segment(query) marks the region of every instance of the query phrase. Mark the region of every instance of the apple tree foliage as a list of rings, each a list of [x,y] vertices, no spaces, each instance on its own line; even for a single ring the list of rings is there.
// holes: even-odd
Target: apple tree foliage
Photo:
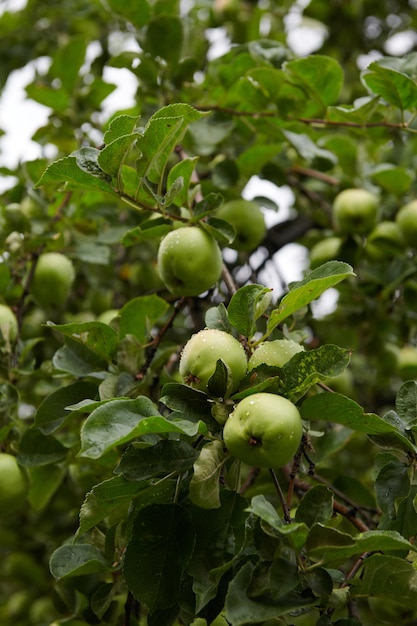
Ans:
[[[47,108],[47,122],[33,132],[39,155],[13,164],[2,158],[0,301],[16,315],[17,333],[1,322],[0,375],[0,451],[14,455],[28,479],[28,492],[12,512],[0,502],[0,621],[3,626],[87,625],[261,624],[365,626],[386,623],[414,624],[417,613],[417,483],[414,475],[417,459],[417,238],[399,236],[395,226],[399,209],[416,198],[417,54],[412,51],[417,23],[415,0],[367,0],[363,2],[268,0],[90,0],[28,0],[24,8],[2,7],[0,84],[3,93],[15,71],[29,69],[25,91],[28,101]],[[255,392],[278,393],[297,405],[303,419],[304,438],[291,464],[274,471],[247,466],[230,456],[223,443],[223,425],[235,404]],[[229,332],[243,344],[248,358],[262,341],[287,338],[305,347],[281,367],[262,364],[246,375],[231,396],[228,369],[220,358],[205,392],[184,384],[177,372],[181,350],[192,335],[207,327]],[[198,226],[216,240],[223,253],[222,279],[198,296],[173,296],[160,279],[156,262],[160,240],[167,234],[187,225]],[[269,183],[272,194],[251,194],[267,217],[267,234],[254,251],[233,251],[234,228],[215,213],[226,202],[246,197],[252,180]],[[59,307],[42,307],[30,294],[37,260],[45,252],[59,252],[72,260],[76,275],[68,297]],[[337,194],[348,188],[365,189],[378,197],[378,221],[391,224],[373,233],[344,233],[337,230],[331,210]],[[135,98],[107,114],[106,101],[115,90],[111,70],[135,88]],[[301,253],[298,279],[286,281],[294,244]],[[293,200],[284,208],[281,190]]]

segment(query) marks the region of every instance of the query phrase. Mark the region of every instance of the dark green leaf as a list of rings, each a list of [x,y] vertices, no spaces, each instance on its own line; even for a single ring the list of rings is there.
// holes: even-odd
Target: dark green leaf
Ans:
[[[161,440],[152,446],[144,448],[138,448],[133,445],[129,447],[122,457],[118,466],[115,470],[116,474],[124,476],[127,480],[144,481],[156,476],[173,472],[182,473],[192,468],[193,464],[198,457],[198,452],[189,443],[179,440]]]
[[[69,577],[111,571],[111,568],[100,551],[94,546],[90,544],[77,543],[75,544],[67,544],[60,547],[53,552],[50,561],[50,569],[53,576],[56,580]]]
[[[157,484],[146,482],[129,481],[122,476],[115,476],[96,485],[93,488],[86,496],[80,510],[80,524],[76,535],[81,535],[85,533],[119,508],[126,508],[134,498],[137,506],[145,507],[154,502],[165,502],[172,497],[174,487],[170,481],[164,481]]]
[[[371,413],[365,413],[362,407],[354,401],[338,393],[320,393],[305,400],[302,405],[301,412],[303,419],[310,420],[317,420],[332,421],[369,435],[390,435],[402,445],[403,449],[415,451],[415,447],[413,443],[405,437],[392,425],[388,423],[378,415]]]
[[[63,423],[71,416],[71,412],[66,408],[70,405],[88,398],[94,398],[97,393],[97,385],[93,383],[82,381],[78,381],[61,388],[53,392],[41,402],[35,415],[35,425],[46,435],[50,434],[62,426]]]
[[[195,542],[195,533],[189,512],[184,508],[176,504],[154,504],[140,510],[133,524],[132,538],[127,546],[124,559],[123,572],[128,588],[136,599],[148,606],[151,612],[170,607],[176,603],[180,592],[180,586],[182,574],[191,557]]]
[[[308,527],[312,527],[316,523],[326,523],[333,517],[333,492],[328,488],[322,485],[317,485],[313,487],[305,494],[296,510],[295,521],[305,523]]]
[[[168,310],[169,306],[166,301],[155,294],[144,296],[140,296],[131,300],[120,309],[119,313],[120,319],[119,325],[120,339],[129,334],[134,335],[143,344],[149,341],[151,331],[156,321]]]
[[[271,290],[259,284],[253,284],[240,288],[231,298],[228,308],[228,315],[231,325],[241,334],[246,337],[252,337],[255,331],[255,321],[263,314],[262,305],[265,295],[269,294]]]
[[[22,437],[19,448],[19,452],[17,457],[20,464],[30,467],[48,465],[57,463],[63,460],[67,455],[67,450],[56,438],[51,435],[44,435],[38,428],[34,427],[27,430]]]

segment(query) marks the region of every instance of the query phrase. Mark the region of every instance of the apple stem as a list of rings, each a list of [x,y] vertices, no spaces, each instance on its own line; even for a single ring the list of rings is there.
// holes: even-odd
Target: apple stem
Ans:
[[[271,475],[279,497],[283,511],[284,516],[284,520],[287,524],[291,523],[290,509],[287,503],[283,493],[276,474],[274,469],[270,468],[269,471]]]

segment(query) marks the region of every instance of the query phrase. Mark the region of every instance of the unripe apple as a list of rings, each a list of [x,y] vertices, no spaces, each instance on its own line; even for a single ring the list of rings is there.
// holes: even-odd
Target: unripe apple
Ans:
[[[237,250],[250,252],[256,249],[264,238],[266,233],[266,228],[264,215],[259,205],[255,202],[242,199],[236,199],[226,203],[217,210],[216,217],[223,219],[232,225],[235,231],[235,237],[230,247]]]
[[[166,235],[159,246],[158,255],[158,271],[163,282],[169,291],[176,296],[197,296],[215,285],[221,276],[222,268],[222,257],[220,249],[214,238],[200,227],[194,226],[175,229]]]
[[[323,239],[316,243],[310,250],[310,267],[313,269],[329,261],[337,259],[343,243],[342,237],[332,236]]]
[[[113,319],[115,319],[119,314],[119,310],[117,309],[108,309],[100,314],[97,318],[97,321],[109,325]]]
[[[396,216],[396,221],[403,235],[405,242],[412,247],[417,247],[417,200],[413,200],[402,207],[401,207]]]
[[[179,372],[184,382],[196,389],[207,392],[209,380],[216,370],[217,360],[222,360],[228,369],[230,386],[229,393],[233,393],[238,387],[246,372],[247,366],[247,360],[245,352],[239,341],[227,332],[215,329],[205,329],[192,336],[185,346],[182,352],[179,365]]]
[[[69,295],[75,276],[75,272],[73,264],[71,260],[63,254],[58,252],[48,252],[40,255],[36,264],[34,274],[30,286],[30,292],[36,303],[42,308],[48,309],[56,307],[61,308],[65,303]]]
[[[295,341],[288,339],[277,339],[260,343],[257,348],[251,356],[248,363],[248,371],[250,371],[262,364],[278,367],[282,367],[298,352],[304,351],[304,347]]]
[[[246,397],[238,403],[226,421],[223,432],[225,445],[232,455],[251,466],[259,467],[278,468],[287,464],[296,453],[300,444],[302,436],[302,421],[297,407],[289,400],[276,394],[260,392]]]
[[[367,234],[375,226],[378,212],[378,199],[376,195],[366,190],[358,188],[352,188],[344,190],[337,195],[333,204],[333,216],[336,228],[342,233],[351,234]]]
[[[4,304],[0,304],[0,331],[1,335],[5,341],[12,342],[16,339],[18,331],[18,324],[17,319],[15,315],[10,307]]]
[[[409,380],[417,379],[417,347],[412,345],[407,345],[400,348],[397,354],[398,358],[398,374],[404,381]]]
[[[385,220],[377,224],[372,230],[368,236],[366,246],[366,252],[369,257],[375,260],[383,260],[394,257],[403,251],[405,246],[405,240],[401,229],[398,223],[394,221]]]
[[[18,464],[15,456],[5,453],[0,453],[0,500],[1,508],[0,515],[7,514],[20,506],[26,497],[28,488],[28,484],[26,476],[24,472]]]

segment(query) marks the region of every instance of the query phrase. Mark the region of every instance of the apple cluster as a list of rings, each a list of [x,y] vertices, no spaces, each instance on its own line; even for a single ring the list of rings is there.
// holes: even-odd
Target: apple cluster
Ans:
[[[281,467],[289,462],[299,448],[303,430],[301,416],[296,406],[288,399],[275,393],[255,392],[238,401],[231,412],[226,418],[223,431],[224,442],[231,455],[252,466],[274,468]],[[225,331],[214,329],[204,329],[192,336],[182,351],[179,367],[179,372],[185,384],[210,395],[210,380],[214,374],[219,360],[225,365],[228,377],[227,397],[237,391],[242,380],[246,374],[262,364],[281,367],[298,352],[305,348],[291,340],[284,339],[262,342],[248,360],[241,343],[233,336]]]

